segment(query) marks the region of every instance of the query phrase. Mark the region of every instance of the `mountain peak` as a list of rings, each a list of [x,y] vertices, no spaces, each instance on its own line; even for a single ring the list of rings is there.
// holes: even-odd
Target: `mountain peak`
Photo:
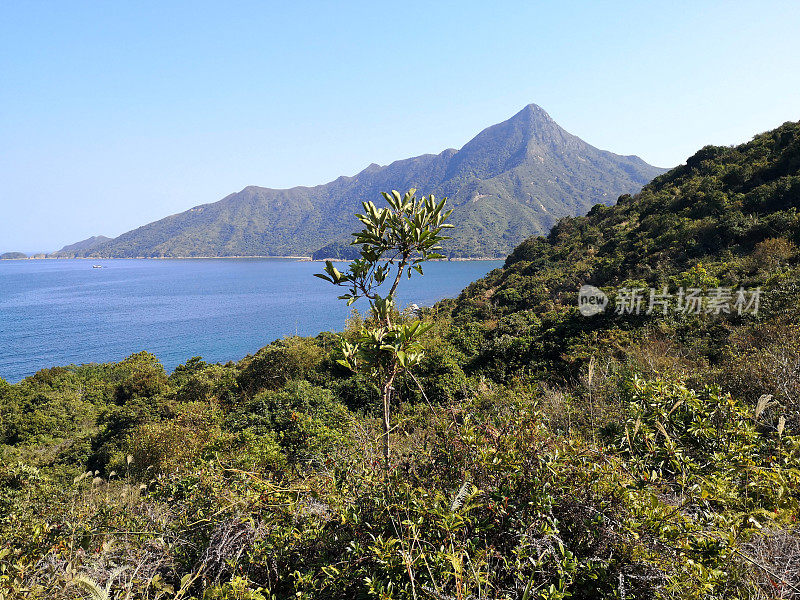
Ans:
[[[480,178],[490,177],[490,174],[508,170],[527,160],[530,155],[543,156],[548,153],[558,155],[567,148],[575,148],[586,144],[560,127],[545,110],[535,104],[531,103],[507,120],[484,129],[460,150],[449,167],[448,174],[453,177],[474,176]]]
[[[369,164],[366,168],[362,170],[360,174],[365,174],[374,173],[379,171],[383,168],[379,164],[372,162],[374,163]]]
[[[538,105],[534,103],[531,103],[526,106],[509,120],[513,120],[521,117],[526,118],[533,118],[549,122],[554,122],[548,113]]]
[[[517,130],[525,136],[529,138],[544,140],[551,142],[555,136],[560,140],[564,138],[565,131],[554,121],[546,111],[536,104],[530,103],[512,117],[500,125],[506,124],[511,129]]]

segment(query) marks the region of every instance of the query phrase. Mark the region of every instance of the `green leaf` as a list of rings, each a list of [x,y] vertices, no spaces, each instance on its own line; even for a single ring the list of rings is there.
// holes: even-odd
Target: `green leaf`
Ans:
[[[189,582],[192,576],[192,573],[188,573],[182,577],[180,583],[181,589],[184,589]]]
[[[354,370],[352,365],[351,365],[349,361],[342,359],[337,359],[336,362],[346,368],[350,370]]]

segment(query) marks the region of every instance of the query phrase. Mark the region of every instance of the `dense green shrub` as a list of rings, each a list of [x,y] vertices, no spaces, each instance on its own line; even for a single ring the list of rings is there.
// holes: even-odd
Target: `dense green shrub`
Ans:
[[[316,387],[304,381],[288,383],[283,389],[262,392],[229,415],[225,426],[233,432],[249,430],[256,435],[268,434],[273,436],[284,452],[291,465],[323,460],[325,455],[343,442],[342,433],[349,428],[351,417],[347,409],[335,400],[333,394],[327,389]]]
[[[115,374],[119,381],[114,391],[114,399],[118,404],[122,404],[134,398],[148,398],[156,396],[165,392],[168,386],[167,376],[163,367],[155,356],[147,352],[141,352],[127,358],[115,367]]]
[[[237,381],[240,390],[245,398],[251,398],[261,390],[277,390],[291,380],[303,378],[322,361],[323,353],[313,340],[296,337],[290,337],[273,343],[243,361],[242,368]]]

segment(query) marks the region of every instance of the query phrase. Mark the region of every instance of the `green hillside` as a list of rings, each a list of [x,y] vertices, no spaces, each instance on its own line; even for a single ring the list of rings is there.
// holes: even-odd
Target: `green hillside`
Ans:
[[[796,304],[798,247],[800,243],[800,123],[787,123],[776,130],[756,136],[750,143],[735,147],[704,147],[683,165],[655,179],[634,197],[622,196],[614,207],[596,206],[584,217],[563,219],[547,236],[528,239],[511,253],[504,268],[469,286],[455,304],[455,319],[497,324],[486,333],[481,356],[475,360],[484,366],[490,364],[509,377],[521,364],[526,369],[563,369],[589,350],[581,349],[588,339],[616,335],[616,331],[638,331],[643,324],[654,327],[651,321],[616,315],[611,310],[590,319],[577,313],[578,289],[586,283],[605,290],[612,301],[620,288],[668,289],[676,305],[678,288],[763,288],[762,308],[785,319]],[[670,345],[685,340],[697,351],[703,347],[709,361],[741,323],[735,318],[708,319],[672,313],[658,323],[660,337],[670,337]],[[516,337],[512,347],[502,348],[509,335]]]
[[[615,206],[595,206],[586,217],[562,219],[547,236],[527,239],[507,257],[505,269],[474,285],[491,289],[495,310],[506,312],[539,307],[544,303],[560,300],[584,283],[600,286],[623,285],[626,280],[638,280],[655,287],[669,284],[677,274],[701,262],[712,276],[731,286],[759,281],[764,269],[780,265],[794,255],[794,249],[800,242],[800,125],[789,122],[778,129],[755,137],[752,142],[736,147],[705,147],[687,160],[686,164],[654,179],[637,196],[621,196]],[[460,301],[470,302],[469,290]]]
[[[530,235],[546,233],[560,217],[585,213],[595,203],[611,204],[621,193],[634,193],[663,170],[649,165],[635,156],[621,156],[595,148],[563,130],[539,107],[531,104],[510,119],[486,129],[458,151],[450,149],[436,155],[429,154],[395,162],[387,166],[371,165],[353,177],[342,177],[325,185],[279,190],[250,186],[215,203],[202,205],[136,229],[103,244],[63,251],[58,255],[102,257],[229,256],[308,256],[329,244],[346,240],[354,212],[360,210],[361,202],[373,199],[383,190],[415,188],[450,198],[454,211],[455,237],[444,246],[447,255],[459,257],[501,257]]]
[[[529,238],[513,250],[504,267],[473,283],[460,296],[416,313],[390,315],[400,327],[429,326],[420,367],[395,380],[390,468],[383,467],[380,443],[384,414],[375,385],[341,365],[340,337],[350,345],[364,340],[364,318],[355,314],[340,333],[279,340],[236,363],[209,365],[196,356],[168,375],[153,355],[138,353],[119,363],[46,369],[14,386],[0,380],[0,591],[4,598],[73,599],[110,590],[109,597],[273,600],[278,598],[489,599],[786,599],[800,596],[800,125],[787,123],[738,147],[705,147],[687,161],[613,206],[596,206],[584,217],[562,219],[546,237]],[[664,311],[616,311],[626,290],[652,288],[670,295]],[[725,289],[760,290],[758,310],[710,310],[713,293]],[[587,317],[578,310],[578,289],[589,283],[609,296],[607,310]],[[695,312],[680,305],[691,290],[707,300]],[[468,168],[477,173],[494,165],[474,159]]]
[[[98,236],[93,236],[84,240],[71,244],[65,246],[58,251],[49,256],[59,258],[62,257],[72,257],[93,249],[113,239],[102,235]]]

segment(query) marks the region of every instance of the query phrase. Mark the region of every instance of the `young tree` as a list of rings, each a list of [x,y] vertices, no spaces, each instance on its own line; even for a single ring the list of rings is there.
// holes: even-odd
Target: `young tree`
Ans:
[[[339,299],[347,300],[348,306],[363,297],[369,300],[371,317],[353,344],[343,340],[341,364],[355,372],[361,372],[370,378],[380,390],[383,407],[383,451],[384,465],[388,470],[390,443],[390,412],[395,382],[398,376],[420,363],[423,357],[422,336],[433,325],[417,320],[402,323],[393,317],[395,293],[404,275],[410,279],[413,272],[423,274],[422,263],[428,260],[442,258],[440,242],[448,238],[440,232],[453,226],[445,222],[453,211],[445,209],[446,198],[437,202],[433,195],[417,199],[414,188],[402,196],[396,191],[382,194],[389,206],[378,209],[372,201],[363,203],[365,213],[356,215],[364,226],[363,230],[354,234],[352,245],[361,247],[359,258],[350,263],[348,270],[343,273],[336,269],[331,261],[327,261],[323,273],[316,276],[349,290]],[[387,283],[390,287],[383,296],[381,287]]]

